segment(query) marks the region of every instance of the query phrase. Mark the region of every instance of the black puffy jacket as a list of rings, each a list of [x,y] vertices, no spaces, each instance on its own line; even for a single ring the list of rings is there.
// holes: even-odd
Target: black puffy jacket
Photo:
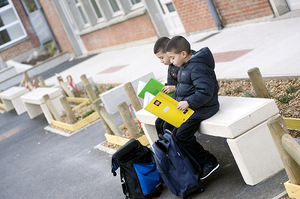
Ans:
[[[206,116],[209,117],[216,113],[219,108],[218,95],[219,88],[215,73],[214,71],[215,65],[214,59],[212,54],[208,47],[204,47],[194,54],[191,57],[186,63],[181,66],[178,75],[178,82],[175,93],[174,98],[178,101],[187,101],[191,109],[195,110],[204,111]]]

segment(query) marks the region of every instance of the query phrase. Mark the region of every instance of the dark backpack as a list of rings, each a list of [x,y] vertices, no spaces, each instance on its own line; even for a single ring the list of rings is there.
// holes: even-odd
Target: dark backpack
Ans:
[[[186,150],[181,147],[176,138],[170,131],[166,130],[167,133],[163,135],[159,134],[159,139],[153,145],[157,167],[165,184],[168,188],[171,193],[176,196],[186,198],[191,193],[197,190],[201,192],[204,192],[204,187],[199,179],[199,175],[201,174],[201,167],[192,157]]]
[[[115,177],[116,175],[116,171],[120,166],[120,175],[123,192],[127,199],[141,199],[148,198],[157,197],[161,194],[162,190],[162,180],[160,175],[156,167],[154,156],[153,152],[147,147],[142,145],[138,140],[131,139],[124,145],[113,154],[112,159],[112,172]]]

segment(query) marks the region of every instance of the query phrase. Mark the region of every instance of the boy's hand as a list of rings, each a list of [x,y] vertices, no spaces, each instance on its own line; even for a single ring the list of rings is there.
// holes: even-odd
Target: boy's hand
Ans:
[[[166,86],[162,88],[162,90],[164,93],[168,93],[175,92],[176,86],[174,86],[168,85],[170,86]]]
[[[180,101],[177,105],[177,109],[181,111],[184,111],[187,107],[188,109],[189,105],[187,101]]]

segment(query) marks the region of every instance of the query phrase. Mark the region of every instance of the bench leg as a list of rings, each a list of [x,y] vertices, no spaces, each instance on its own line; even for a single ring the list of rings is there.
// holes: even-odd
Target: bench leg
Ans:
[[[7,111],[9,111],[13,109],[14,109],[14,107],[11,100],[3,99],[2,100],[2,101],[5,106]]]
[[[238,137],[234,139],[227,139],[227,142],[230,148],[232,153],[246,184],[253,186],[269,177],[277,172],[283,168],[283,164],[280,157],[270,132],[266,122],[265,122],[250,130]]]
[[[24,104],[26,108],[28,114],[31,119],[32,119],[43,113],[42,109],[41,109],[40,105],[36,104],[32,104],[28,103],[25,102]]]
[[[141,123],[142,127],[147,138],[152,148],[153,143],[157,140],[158,140],[158,138],[155,127],[154,125],[150,125],[143,123]]]
[[[22,113],[26,112],[26,109],[24,104],[20,97],[18,97],[12,100],[12,104],[13,104],[18,115],[22,114]]]

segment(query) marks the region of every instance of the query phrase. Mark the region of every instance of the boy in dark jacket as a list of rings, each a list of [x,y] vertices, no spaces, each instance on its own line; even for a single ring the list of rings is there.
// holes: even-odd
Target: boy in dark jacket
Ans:
[[[173,98],[178,101],[177,109],[184,111],[187,107],[191,108],[194,112],[191,117],[178,128],[171,127],[173,128],[169,129],[173,132],[180,143],[195,159],[202,167],[203,173],[200,179],[202,180],[206,178],[219,167],[219,165],[214,155],[213,155],[202,147],[197,141],[195,135],[194,135],[199,128],[201,121],[202,121],[214,115],[219,110],[218,93],[219,88],[214,69],[215,65],[213,56],[210,50],[206,47],[199,50],[199,51],[192,55],[189,42],[183,36],[174,36],[168,43],[165,50],[173,65],[180,68],[178,74],[178,82]]]

